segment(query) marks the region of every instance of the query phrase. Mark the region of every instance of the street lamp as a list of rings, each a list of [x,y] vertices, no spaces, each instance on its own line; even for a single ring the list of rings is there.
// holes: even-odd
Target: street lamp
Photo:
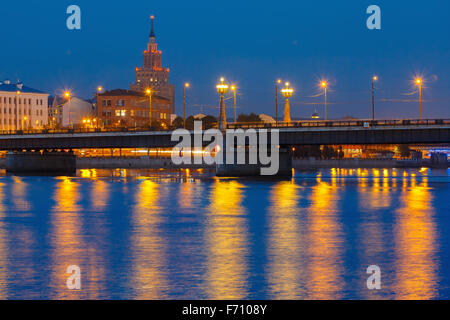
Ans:
[[[220,82],[216,87],[217,91],[220,95],[219,111],[219,115],[218,124],[219,130],[225,130],[226,128],[226,122],[225,105],[224,96],[228,91],[228,85],[224,83],[225,79],[222,77],[221,79],[220,77]]]
[[[375,121],[375,111],[374,94],[374,90],[375,92],[374,86],[374,82],[378,80],[378,77],[377,76],[373,76],[372,79],[372,120]]]
[[[423,80],[420,78],[416,78],[415,83],[416,81],[416,84],[419,88],[419,120],[421,120],[422,108],[422,88]]]
[[[237,89],[235,85],[231,85],[230,89],[233,93],[234,97],[234,120],[235,124],[237,122],[236,111],[236,91]]]
[[[71,109],[70,111],[71,105],[71,93],[69,91],[65,91],[64,96],[67,100],[68,98],[68,112],[69,128],[73,127],[72,126],[71,121]]]
[[[186,127],[186,89],[190,87],[190,84],[186,82],[183,89],[183,122],[184,130]]]
[[[149,125],[151,128],[152,122],[152,92],[151,88],[147,88],[146,91],[146,93],[149,97]]]
[[[328,83],[325,81],[321,81],[320,85],[321,85],[322,88],[324,88],[324,92],[325,106],[325,122],[327,119],[327,89]]]
[[[291,121],[290,112],[289,98],[292,97],[293,93],[293,89],[289,87],[289,82],[287,82],[286,81],[285,86],[281,91],[282,95],[285,99],[284,119],[283,122],[288,123],[292,122]]]
[[[278,123],[278,85],[282,83],[281,79],[278,79],[275,84],[275,94],[276,92],[275,98],[276,110],[275,114],[276,116],[275,120],[276,122],[276,126]]]

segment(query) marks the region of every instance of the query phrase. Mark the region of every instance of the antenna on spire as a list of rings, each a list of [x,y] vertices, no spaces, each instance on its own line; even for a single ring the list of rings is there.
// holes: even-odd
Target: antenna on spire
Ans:
[[[151,29],[150,36],[151,38],[155,38],[154,27],[154,16],[152,15],[150,16],[151,22]]]

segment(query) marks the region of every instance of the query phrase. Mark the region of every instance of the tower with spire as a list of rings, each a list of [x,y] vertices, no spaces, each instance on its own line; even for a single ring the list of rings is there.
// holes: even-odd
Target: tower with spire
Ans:
[[[145,92],[149,87],[157,95],[169,99],[171,102],[171,108],[170,113],[174,113],[174,86],[169,83],[169,68],[162,66],[162,52],[158,48],[156,41],[156,38],[154,26],[154,17],[153,14],[150,18],[151,22],[151,26],[148,44],[147,43],[147,48],[143,53],[143,63],[142,67],[136,67],[136,79],[135,83],[130,85],[130,90],[141,92]]]

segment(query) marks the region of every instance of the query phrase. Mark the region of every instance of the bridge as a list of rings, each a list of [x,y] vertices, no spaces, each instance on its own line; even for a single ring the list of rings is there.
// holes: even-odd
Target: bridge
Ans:
[[[41,130],[8,132],[0,134],[0,150],[9,151],[6,162],[8,171],[15,172],[56,172],[68,170],[73,173],[76,168],[75,156],[71,150],[75,149],[128,148],[172,148],[180,141],[172,141],[172,131],[153,131],[143,128],[118,128],[113,130],[95,129],[87,129]],[[235,123],[227,125],[227,129],[256,129],[257,133],[260,129],[266,129],[269,133],[274,130],[279,130],[280,170],[284,176],[290,174],[292,166],[290,146],[299,145],[358,145],[383,144],[450,144],[450,120],[437,119],[435,120],[386,120],[372,121],[368,120],[342,121],[306,121],[270,124],[266,123]],[[251,175],[260,169],[262,165],[231,165],[225,164],[216,166],[216,173],[224,175]],[[203,142],[204,147],[211,142]],[[191,137],[194,146],[194,133]]]
[[[270,130],[279,129],[280,146],[299,145],[335,145],[358,144],[446,144],[450,143],[450,120],[436,119],[438,120],[412,120],[346,121],[306,121],[274,124],[262,123],[250,123],[228,124],[227,129],[265,129]],[[93,129],[78,129],[18,131],[0,134],[0,150],[9,151],[34,150],[72,149],[101,148],[169,148],[174,146],[179,142],[171,140],[172,131],[151,131],[141,128],[118,128],[113,130]]]

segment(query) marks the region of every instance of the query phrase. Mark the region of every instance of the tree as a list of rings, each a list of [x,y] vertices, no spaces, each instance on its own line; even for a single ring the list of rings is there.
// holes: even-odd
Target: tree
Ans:
[[[398,152],[402,158],[409,158],[411,154],[411,151],[408,145],[403,144],[398,146]]]
[[[217,125],[217,118],[213,117],[215,116],[208,115],[202,119],[202,126],[204,130],[206,130],[212,128]]]
[[[253,113],[248,114],[250,115],[244,114],[240,114],[238,117],[237,122],[262,122],[262,121],[259,117],[259,116]]]
[[[172,127],[177,128],[182,128],[184,127],[183,122],[184,122],[182,117],[181,119],[181,117],[177,116],[172,123]]]

